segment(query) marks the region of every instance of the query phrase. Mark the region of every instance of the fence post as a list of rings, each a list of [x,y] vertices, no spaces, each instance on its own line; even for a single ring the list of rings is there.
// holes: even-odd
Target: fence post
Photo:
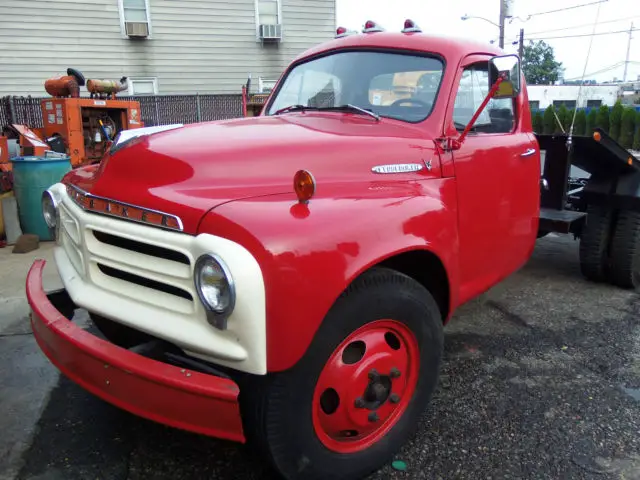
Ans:
[[[11,124],[18,123],[17,120],[14,101],[14,97],[9,95],[8,99],[9,107],[9,112],[10,122]]]
[[[197,122],[201,122],[201,106],[199,93],[196,93],[196,98],[197,116]]]

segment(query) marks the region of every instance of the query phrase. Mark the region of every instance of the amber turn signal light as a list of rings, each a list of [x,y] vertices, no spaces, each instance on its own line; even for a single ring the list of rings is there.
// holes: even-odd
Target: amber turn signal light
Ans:
[[[601,140],[601,136],[600,132],[594,132],[593,135],[593,139],[597,142],[599,142]]]
[[[311,173],[305,170],[298,170],[294,176],[294,189],[298,199],[302,203],[307,203],[314,195],[316,186],[315,181]]]

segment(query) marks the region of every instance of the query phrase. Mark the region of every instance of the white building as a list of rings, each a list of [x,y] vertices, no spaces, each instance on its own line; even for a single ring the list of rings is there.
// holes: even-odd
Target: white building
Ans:
[[[117,80],[122,76],[129,77],[129,95],[152,94],[238,93],[250,73],[257,87],[259,79],[276,80],[292,59],[306,49],[334,37],[336,22],[336,0],[0,0],[0,95],[46,96],[43,84],[46,79],[65,73],[68,66],[77,69],[87,78]]]
[[[558,107],[563,104],[569,109],[591,107],[598,107],[601,105],[613,106],[623,92],[620,84],[603,84],[601,85],[583,85],[579,95],[580,85],[527,85],[527,91],[530,105],[532,109],[544,109],[551,105]]]

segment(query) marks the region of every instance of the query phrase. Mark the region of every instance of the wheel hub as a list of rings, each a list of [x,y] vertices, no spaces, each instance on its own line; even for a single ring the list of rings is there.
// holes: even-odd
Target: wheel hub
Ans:
[[[349,453],[365,449],[379,440],[395,425],[406,409],[417,384],[419,360],[419,350],[413,333],[402,323],[390,320],[380,320],[365,325],[348,336],[331,355],[319,376],[314,395],[313,419],[314,427],[319,439],[328,448],[339,453]]]

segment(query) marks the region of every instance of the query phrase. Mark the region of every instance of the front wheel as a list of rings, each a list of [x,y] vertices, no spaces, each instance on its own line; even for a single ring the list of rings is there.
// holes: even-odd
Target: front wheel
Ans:
[[[383,466],[412,434],[436,387],[443,349],[442,319],[436,303],[428,291],[409,277],[388,269],[376,269],[362,275],[338,300],[325,319],[303,359],[293,369],[269,376],[249,390],[249,398],[245,400],[245,423],[250,441],[255,441],[279,473],[286,479],[359,479]]]

